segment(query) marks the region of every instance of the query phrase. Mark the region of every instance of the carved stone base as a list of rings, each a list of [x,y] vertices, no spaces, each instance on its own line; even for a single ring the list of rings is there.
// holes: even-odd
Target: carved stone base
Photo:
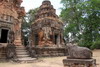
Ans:
[[[48,47],[40,48],[38,47],[36,48],[36,47],[32,49],[35,50],[37,57],[52,57],[56,56],[54,57],[61,56],[66,56],[67,51],[66,53],[67,50],[64,48],[60,48]]]
[[[96,67],[96,59],[64,59],[63,61],[64,67]]]

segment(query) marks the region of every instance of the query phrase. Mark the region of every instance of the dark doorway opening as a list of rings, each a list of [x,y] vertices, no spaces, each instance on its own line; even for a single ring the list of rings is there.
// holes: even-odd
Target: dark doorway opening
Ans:
[[[7,43],[7,42],[8,30],[6,29],[1,29],[1,32],[0,43]]]
[[[36,47],[37,46],[39,41],[39,37],[38,34],[35,34],[35,40],[34,38],[35,42]]]
[[[55,38],[55,44],[57,44],[57,40],[58,36],[56,33]]]

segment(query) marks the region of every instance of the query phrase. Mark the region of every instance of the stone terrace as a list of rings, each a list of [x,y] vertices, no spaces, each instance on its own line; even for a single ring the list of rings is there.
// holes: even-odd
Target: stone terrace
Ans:
[[[66,58],[67,57],[55,57],[51,58],[42,58],[38,60],[34,61],[36,62],[30,63],[9,63],[11,62],[7,63],[0,63],[0,67],[63,67],[63,65],[62,60]],[[100,52],[99,54],[100,50],[95,50],[93,51],[94,55],[94,58],[97,59],[97,67],[100,67]]]

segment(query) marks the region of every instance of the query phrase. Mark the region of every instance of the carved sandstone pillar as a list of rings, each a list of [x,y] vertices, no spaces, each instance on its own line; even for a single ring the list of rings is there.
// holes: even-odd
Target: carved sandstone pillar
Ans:
[[[53,31],[53,33],[52,40],[55,45],[56,45],[55,42],[56,38],[55,40],[55,35]]]
[[[61,43],[60,39],[60,35],[58,35],[56,41],[57,39],[56,43],[57,41],[57,45],[59,48]]]

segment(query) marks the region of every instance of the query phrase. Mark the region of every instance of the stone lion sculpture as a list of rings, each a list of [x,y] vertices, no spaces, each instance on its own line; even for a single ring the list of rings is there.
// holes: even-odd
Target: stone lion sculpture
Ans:
[[[14,44],[8,43],[7,47],[6,48],[6,53],[7,59],[14,59],[16,56],[16,51],[15,50],[16,48]]]
[[[92,58],[92,51],[89,49],[85,47],[80,47],[76,45],[71,44],[67,44],[68,54],[69,52],[69,58],[74,59],[88,59]]]

